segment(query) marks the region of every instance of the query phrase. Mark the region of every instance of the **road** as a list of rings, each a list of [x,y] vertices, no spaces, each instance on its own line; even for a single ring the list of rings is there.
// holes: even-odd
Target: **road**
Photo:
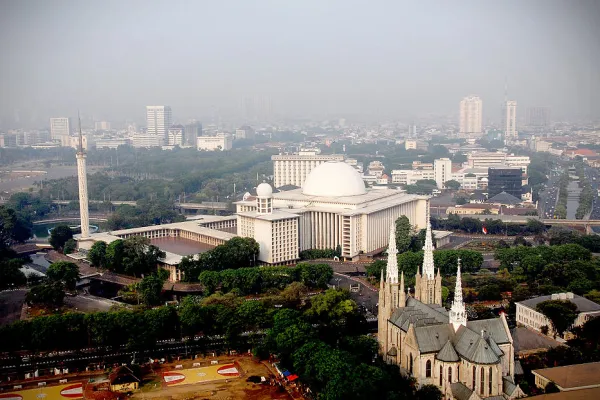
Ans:
[[[377,315],[378,291],[374,290],[367,285],[361,282],[360,284],[360,291],[357,293],[351,291],[351,297],[363,309],[362,311],[368,310],[367,317],[375,316]],[[334,273],[334,276],[330,282],[330,284],[350,291],[350,285],[355,284],[360,282],[357,278],[338,273]]]
[[[20,319],[22,307],[24,303],[27,291],[23,289],[18,290],[0,291],[0,326],[14,322]]]

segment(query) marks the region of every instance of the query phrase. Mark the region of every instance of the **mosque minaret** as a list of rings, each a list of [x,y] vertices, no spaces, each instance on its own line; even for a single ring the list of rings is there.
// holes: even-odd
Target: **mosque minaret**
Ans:
[[[80,213],[81,233],[80,239],[86,239],[90,237],[89,224],[88,196],[87,185],[86,155],[83,148],[83,138],[81,130],[81,123],[79,119],[79,139],[78,150],[76,155],[77,163],[79,194]]]

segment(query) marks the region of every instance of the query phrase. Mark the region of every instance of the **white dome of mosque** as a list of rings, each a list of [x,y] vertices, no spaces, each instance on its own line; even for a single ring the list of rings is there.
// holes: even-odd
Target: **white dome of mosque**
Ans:
[[[304,183],[303,188],[303,194],[310,196],[330,197],[351,196],[362,195],[366,193],[365,185],[359,173],[351,166],[344,162],[326,162],[319,165],[311,171]]]
[[[263,182],[257,186],[256,191],[258,197],[271,197],[273,192],[271,185],[265,182]]]

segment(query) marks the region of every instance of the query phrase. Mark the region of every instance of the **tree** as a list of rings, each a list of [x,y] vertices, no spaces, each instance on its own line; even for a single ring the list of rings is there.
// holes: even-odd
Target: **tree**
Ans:
[[[417,391],[416,395],[416,399],[421,400],[443,400],[443,393],[439,390],[437,386],[430,384],[424,385]]]
[[[27,282],[27,278],[24,273],[19,269],[24,265],[24,260],[16,258],[6,259],[0,261],[0,290],[16,287],[22,286]]]
[[[47,271],[47,276],[51,281],[62,282],[66,288],[72,290],[76,288],[76,284],[80,277],[79,272],[79,267],[75,264],[70,262],[60,261],[51,264]]]
[[[14,242],[24,242],[32,236],[31,223],[13,209],[2,205],[0,208],[0,241],[7,246]]]
[[[446,182],[445,181],[444,185],[446,188],[454,190],[458,190],[459,189],[461,185],[458,181],[454,180],[450,180]]]
[[[107,268],[107,243],[103,241],[98,241],[93,244],[88,252],[87,257],[88,261],[94,266],[100,268]]]
[[[546,227],[544,223],[538,220],[529,218],[527,221],[526,227],[527,231],[533,234],[538,235],[543,233],[546,231]]]
[[[566,300],[547,300],[540,303],[536,306],[536,310],[545,315],[551,322],[555,332],[560,335],[562,335],[571,327],[578,315],[576,305],[570,301]]]
[[[372,277],[376,280],[378,281],[380,278],[382,269],[385,273],[386,264],[387,266],[387,261],[385,260],[379,259],[381,260],[376,260],[366,266],[366,272],[367,276]]]
[[[49,242],[55,250],[59,250],[63,248],[68,240],[73,238],[73,233],[71,229],[68,225],[63,225],[57,226],[51,230],[51,234],[49,240]]]
[[[63,253],[65,254],[69,254],[74,253],[77,247],[77,242],[73,239],[68,239],[64,246]]]
[[[396,241],[396,245],[398,253],[403,253],[408,250],[411,242],[411,235],[413,229],[408,218],[404,214],[397,219],[395,223]]]
[[[59,306],[63,304],[65,293],[63,282],[53,281],[32,287],[26,296],[26,301],[29,305],[38,304],[49,306]]]
[[[161,300],[161,294],[164,283],[167,279],[168,275],[167,271],[161,269],[156,273],[152,274],[145,277],[137,284],[137,290],[141,301],[147,306],[154,306],[160,304]],[[166,277],[164,272],[167,272]]]
[[[117,272],[123,272],[123,261],[125,254],[125,243],[123,239],[119,239],[112,242],[107,246],[106,255],[106,263],[109,270]]]

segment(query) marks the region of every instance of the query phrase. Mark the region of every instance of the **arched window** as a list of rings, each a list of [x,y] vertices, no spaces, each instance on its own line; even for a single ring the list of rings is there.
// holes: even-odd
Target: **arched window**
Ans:
[[[481,367],[480,370],[480,394],[483,395],[485,391],[485,374],[484,367]]]
[[[476,389],[476,368],[477,367],[473,366],[472,379],[472,390],[475,391]]]
[[[448,383],[452,383],[452,368],[451,365],[448,369]]]
[[[410,374],[413,374],[413,360],[412,353],[410,353],[409,358],[410,356],[409,361],[409,370]]]
[[[492,393],[493,379],[493,372],[492,367],[489,367],[489,382],[488,380],[489,395],[493,394]]]
[[[431,376],[431,361],[429,360],[427,360],[426,365],[426,378],[430,378]]]
[[[457,382],[460,382],[460,364],[458,364],[457,367]]]
[[[442,386],[443,382],[442,383],[443,379],[443,368],[440,364],[439,382],[439,386]]]

